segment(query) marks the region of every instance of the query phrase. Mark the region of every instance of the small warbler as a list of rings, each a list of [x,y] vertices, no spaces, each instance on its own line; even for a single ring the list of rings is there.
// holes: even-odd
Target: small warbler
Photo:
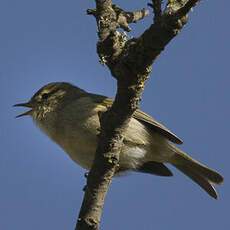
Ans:
[[[43,87],[26,103],[17,104],[14,106],[22,106],[31,108],[32,109],[18,116],[30,115],[38,126],[55,142],[64,149],[71,159],[89,171],[93,162],[98,140],[98,136],[100,128],[99,113],[107,111],[114,101],[104,96],[89,93],[71,84],[63,82],[49,83]],[[184,152],[175,146],[175,144],[182,144],[181,140],[169,130],[150,116],[140,110],[136,110],[131,119],[124,136],[124,140],[120,155],[119,167],[117,173],[123,172],[129,170],[163,176],[172,176],[172,172],[167,167],[164,163],[170,163],[190,178],[204,189],[212,198],[217,198],[217,193],[214,187],[215,184],[219,184],[223,181],[223,177],[215,171],[193,159]]]

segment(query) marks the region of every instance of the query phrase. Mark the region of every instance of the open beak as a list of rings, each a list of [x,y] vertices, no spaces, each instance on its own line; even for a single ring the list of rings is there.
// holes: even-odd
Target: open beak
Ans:
[[[32,103],[30,102],[26,102],[28,103],[21,103],[13,105],[15,107],[22,107],[33,108]],[[33,109],[30,110],[25,112],[15,117],[17,118],[28,115],[31,115],[33,110]]]

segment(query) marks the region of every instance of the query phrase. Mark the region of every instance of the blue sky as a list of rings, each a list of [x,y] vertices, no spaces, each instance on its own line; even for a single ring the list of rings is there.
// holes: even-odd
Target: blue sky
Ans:
[[[110,96],[114,96],[116,83],[107,69],[99,64],[95,46],[97,37],[94,18],[85,14],[86,9],[94,6],[93,1],[78,0],[73,1],[47,0],[1,0],[0,17],[0,94],[1,102],[0,125],[1,148],[0,161],[0,229],[7,230],[23,229],[44,230],[73,229],[83,195],[82,189],[85,183],[84,171],[67,157],[62,150],[37,129],[30,118],[14,119],[16,115],[23,110],[12,108],[12,105],[29,99],[35,91],[48,82],[59,81],[71,82],[89,91]],[[230,115],[229,42],[230,38],[229,23],[229,1],[202,1],[191,14],[190,21],[176,39],[170,43],[154,65],[152,75],[146,86],[141,105],[142,109],[157,118],[184,140],[183,149],[197,159],[222,173],[226,182],[218,188],[220,196],[218,201],[212,199],[190,180],[173,168],[174,177],[166,178],[137,174],[114,179],[107,198],[102,221],[102,229],[114,229],[150,230],[154,229],[169,230],[183,229],[186,225],[186,230],[203,229],[230,229],[229,217],[230,209],[229,163],[230,159],[229,147]],[[134,9],[146,6],[147,1],[121,1],[115,1],[128,9]],[[151,22],[151,16],[144,21],[135,25],[131,25],[133,29],[132,36],[140,34]]]

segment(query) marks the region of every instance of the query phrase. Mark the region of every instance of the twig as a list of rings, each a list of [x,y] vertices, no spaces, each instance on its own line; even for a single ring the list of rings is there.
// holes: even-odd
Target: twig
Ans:
[[[155,23],[159,22],[160,19],[162,15],[162,11],[161,7],[162,3],[162,0],[152,0],[152,3],[148,3],[148,7],[149,6],[153,9],[154,13],[154,21]]]
[[[185,5],[178,10],[175,14],[176,15],[174,15],[177,19],[182,17],[189,13],[190,10],[195,6],[196,6],[196,4],[201,0],[188,0]]]
[[[130,32],[131,30],[129,26],[130,23],[135,23],[140,20],[141,20],[149,14],[149,12],[148,10],[143,8],[144,9],[132,12],[127,12],[120,8],[116,5],[113,5],[113,8],[117,15],[117,19],[118,27],[120,27],[125,30],[125,31]]]

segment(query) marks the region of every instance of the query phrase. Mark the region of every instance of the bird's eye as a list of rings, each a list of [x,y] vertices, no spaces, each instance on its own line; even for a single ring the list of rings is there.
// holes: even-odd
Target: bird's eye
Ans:
[[[46,100],[49,96],[49,94],[47,93],[43,93],[45,94],[41,94],[43,95],[41,96],[43,100]]]

